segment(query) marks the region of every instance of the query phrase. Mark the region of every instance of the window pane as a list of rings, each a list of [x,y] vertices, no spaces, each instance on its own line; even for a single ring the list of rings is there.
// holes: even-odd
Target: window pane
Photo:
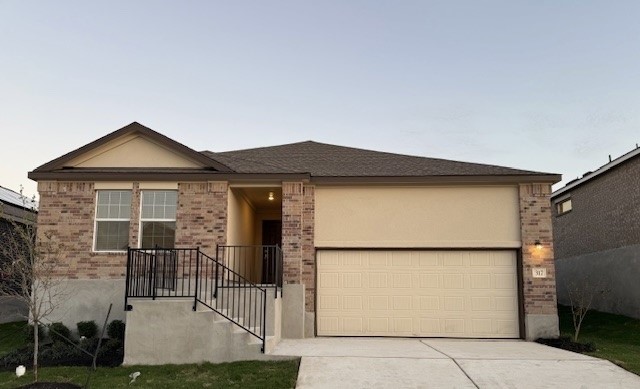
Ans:
[[[115,250],[126,250],[128,245],[129,227],[129,221],[98,221],[96,224],[96,251]]]
[[[99,218],[107,218],[108,216],[108,208],[110,208],[106,205],[102,205],[98,204],[96,213],[96,217]]]
[[[98,191],[98,199],[97,203],[102,205],[109,204],[110,191]]]
[[[172,205],[167,205],[165,208],[165,218],[168,219],[176,219],[176,206]]]
[[[177,206],[177,191],[143,191],[142,200],[142,204],[141,219],[175,219],[175,210]]]
[[[142,248],[152,248],[156,246],[163,248],[173,248],[175,241],[175,234],[176,222],[142,222]]]
[[[143,204],[142,209],[142,216],[140,216],[144,219],[149,219],[153,217],[153,206],[149,205]]]

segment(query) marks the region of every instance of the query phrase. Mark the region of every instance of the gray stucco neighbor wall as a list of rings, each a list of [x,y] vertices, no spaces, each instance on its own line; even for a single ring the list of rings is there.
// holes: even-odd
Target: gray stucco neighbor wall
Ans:
[[[62,280],[57,287],[62,291],[55,310],[45,319],[45,323],[56,322],[62,322],[75,332],[77,322],[94,320],[101,328],[111,302],[113,306],[109,318],[109,322],[116,319],[125,321],[124,301],[125,279],[107,280],[92,279],[90,280]]]
[[[603,295],[597,295],[591,307],[596,310],[626,315],[640,319],[640,244],[580,255],[556,260],[556,268],[558,284],[558,299],[561,304],[569,305],[568,291],[567,287],[570,283],[587,279],[593,279],[600,280],[608,291]]]

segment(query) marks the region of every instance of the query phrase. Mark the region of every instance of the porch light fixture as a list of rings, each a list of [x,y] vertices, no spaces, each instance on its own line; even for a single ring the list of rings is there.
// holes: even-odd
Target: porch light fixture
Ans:
[[[269,192],[268,200],[273,201],[274,199],[274,194],[273,192]]]
[[[543,246],[542,245],[540,241],[538,240],[536,240],[534,244],[536,249],[539,250],[541,250]]]

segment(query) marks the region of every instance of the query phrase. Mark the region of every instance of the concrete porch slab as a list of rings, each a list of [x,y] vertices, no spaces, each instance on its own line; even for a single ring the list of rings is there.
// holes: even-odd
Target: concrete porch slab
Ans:
[[[353,389],[368,388],[477,388],[451,359],[378,358],[348,357],[337,358],[333,357],[304,357],[301,362],[296,389],[323,389],[348,388]]]
[[[479,388],[561,388],[565,389],[610,388],[624,389],[640,388],[640,377],[624,370],[608,361],[593,358],[589,360],[475,360],[465,359],[456,361]]]
[[[475,340],[453,339],[421,339],[421,342],[454,359],[487,359],[510,360],[595,360],[595,358],[585,355],[546,346],[537,343],[518,340]]]
[[[448,359],[448,357],[415,339],[391,338],[344,338],[317,338],[295,339],[282,339],[270,355],[312,357],[356,357],[379,358],[412,358],[435,359]]]

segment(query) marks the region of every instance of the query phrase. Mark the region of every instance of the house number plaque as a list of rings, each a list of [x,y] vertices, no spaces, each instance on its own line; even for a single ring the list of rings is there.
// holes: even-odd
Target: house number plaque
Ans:
[[[547,269],[545,268],[533,268],[532,271],[533,278],[546,278],[547,276]]]

